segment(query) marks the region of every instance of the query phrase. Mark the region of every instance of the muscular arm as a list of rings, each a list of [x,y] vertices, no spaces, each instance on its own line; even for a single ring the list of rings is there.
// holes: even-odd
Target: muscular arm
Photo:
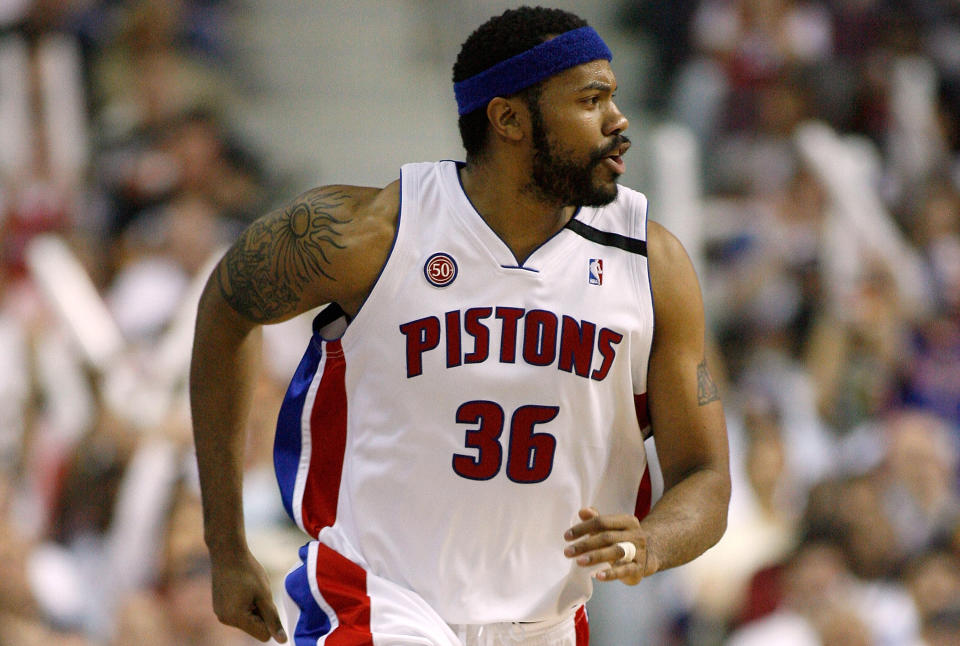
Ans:
[[[190,376],[191,407],[203,505],[205,536],[214,566],[214,607],[222,622],[240,627],[262,641],[280,633],[265,574],[247,550],[242,511],[242,480],[245,442],[244,431],[260,355],[260,325],[284,320],[328,302],[336,301],[349,312],[355,313],[371,286],[388,253],[395,224],[397,188],[393,185],[384,190],[350,187],[326,187],[304,193],[285,207],[258,219],[244,231],[213,272],[201,297],[196,325]]]
[[[335,187],[307,192],[280,211],[255,221],[227,253],[215,273],[219,293],[237,313],[255,323],[267,323],[283,319],[309,308],[313,300],[323,302],[322,292],[335,289],[337,281],[331,261],[346,248],[344,229],[352,223],[355,200],[350,192]]]
[[[665,493],[639,526],[646,533],[649,553],[656,559],[657,570],[687,563],[717,542],[725,530],[730,491],[727,439],[724,415],[718,392],[706,362],[704,312],[699,285],[689,258],[676,238],[660,226],[652,222],[649,231],[649,253],[656,321],[648,378],[648,400],[657,453],[664,476]]]
[[[648,247],[655,312],[655,329],[648,373],[648,402],[659,460],[665,479],[665,493],[641,522],[631,515],[601,515],[594,509],[581,510],[581,521],[567,532],[567,540],[580,540],[567,548],[566,554],[585,567],[606,561],[614,567],[597,575],[604,580],[618,579],[633,585],[652,573],[688,562],[717,542],[725,530],[730,488],[726,428],[718,391],[706,364],[704,311],[698,281],[688,256],[674,236],[655,223],[649,223]],[[625,551],[616,543],[631,540],[638,549],[634,561],[618,563]]]

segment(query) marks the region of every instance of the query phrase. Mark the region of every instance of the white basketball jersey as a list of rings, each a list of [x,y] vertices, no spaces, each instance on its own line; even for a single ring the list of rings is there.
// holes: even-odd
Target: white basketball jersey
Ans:
[[[646,198],[622,186],[614,203],[601,208],[581,208],[570,222],[521,263],[472,206],[459,181],[458,162],[405,164],[401,173],[401,203],[395,243],[382,272],[362,308],[339,338],[318,329],[292,382],[280,413],[275,452],[278,480],[286,509],[302,529],[372,572],[416,592],[450,624],[545,620],[582,604],[592,593],[589,573],[564,556],[563,532],[578,521],[577,510],[593,505],[603,513],[645,513],[649,503],[643,438],[647,430],[646,377],[653,330],[653,311],[646,253]]]

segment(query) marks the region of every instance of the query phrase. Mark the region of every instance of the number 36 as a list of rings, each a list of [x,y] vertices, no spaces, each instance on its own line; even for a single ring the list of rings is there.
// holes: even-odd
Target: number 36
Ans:
[[[524,484],[541,482],[549,476],[552,470],[557,439],[547,432],[534,432],[534,426],[554,420],[560,409],[556,406],[524,405],[514,411],[510,421],[510,434],[508,444],[506,474],[511,481]],[[503,448],[499,440],[504,428],[505,414],[501,406],[494,402],[482,400],[467,401],[459,407],[456,413],[456,423],[478,425],[465,431],[464,447],[478,450],[476,455],[453,454],[452,469],[462,477],[475,480],[487,480],[493,478],[501,469],[503,458]]]

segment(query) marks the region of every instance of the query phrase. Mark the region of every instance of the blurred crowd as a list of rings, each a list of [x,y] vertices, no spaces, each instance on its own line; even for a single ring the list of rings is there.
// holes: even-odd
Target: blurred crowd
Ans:
[[[721,543],[696,562],[676,572],[673,607],[661,616],[660,635],[648,643],[692,644],[960,645],[960,55],[960,2],[951,0],[634,0],[624,3],[620,26],[643,41],[642,77],[649,81],[637,101],[662,120],[685,125],[696,140],[703,191],[701,272],[713,340],[723,361],[734,480],[729,528]]]
[[[691,248],[703,282],[716,369],[728,415],[734,483],[729,529],[719,545],[692,564],[651,579],[642,625],[632,609],[594,614],[626,625],[635,637],[614,642],[596,625],[598,646],[752,644],[926,646],[960,645],[960,4],[952,0],[621,0],[617,16],[621,36],[641,45],[635,65],[643,84],[636,96],[622,88],[620,106],[653,122],[680,124],[697,145],[699,244]],[[0,454],[0,644],[147,645],[248,644],[241,632],[220,628],[212,612],[185,389],[191,301],[211,262],[250,220],[283,195],[282,182],[232,129],[223,107],[250,87],[232,56],[231,24],[240,8],[227,0],[0,0]],[[303,345],[277,342],[255,393],[245,496],[249,536],[269,571],[282,577],[301,539],[283,515],[271,473],[271,429],[288,374]],[[110,325],[94,327],[77,314],[105,314]]]
[[[192,329],[188,306],[212,260],[273,197],[276,179],[262,170],[261,156],[233,132],[222,111],[237,94],[250,90],[234,68],[230,26],[238,8],[220,0],[123,1],[119,0],[4,0],[0,8],[0,365],[0,645],[58,644],[166,646],[249,643],[239,631],[222,628],[213,614],[185,390],[186,366]],[[251,531],[288,531],[270,482],[270,411],[276,409],[283,390],[268,371],[259,390],[249,461]]]

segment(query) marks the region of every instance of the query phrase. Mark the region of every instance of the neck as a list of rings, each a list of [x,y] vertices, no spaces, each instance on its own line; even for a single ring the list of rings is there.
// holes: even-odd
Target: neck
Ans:
[[[510,248],[519,263],[523,263],[533,251],[565,226],[576,211],[574,207],[544,200],[529,189],[529,172],[521,172],[512,164],[499,163],[495,160],[484,160],[467,164],[460,172],[464,191],[482,218]]]

